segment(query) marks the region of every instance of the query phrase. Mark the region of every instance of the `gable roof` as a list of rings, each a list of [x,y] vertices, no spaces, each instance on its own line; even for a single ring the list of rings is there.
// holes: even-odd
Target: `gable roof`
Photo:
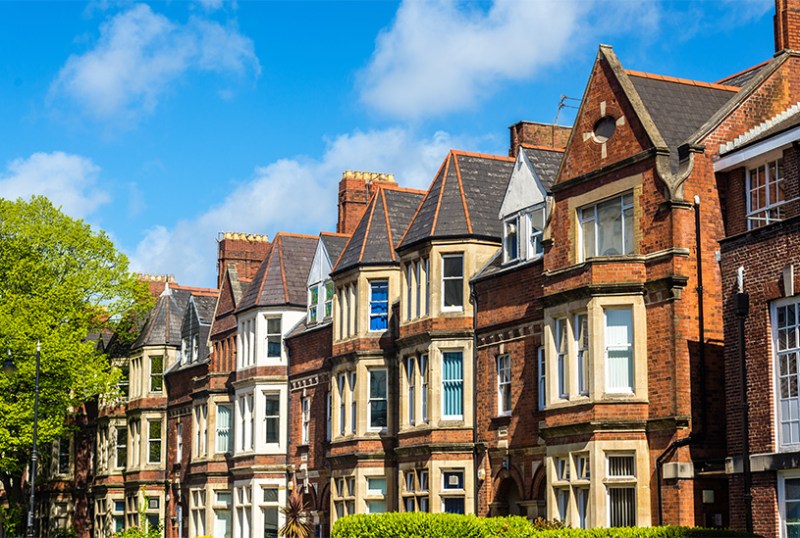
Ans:
[[[699,128],[738,92],[738,87],[720,85],[654,75],[632,71],[625,71],[647,110],[652,120],[670,151],[670,162],[674,167],[678,161],[678,148]]]
[[[136,349],[147,346],[166,345],[179,346],[181,341],[181,326],[191,293],[188,289],[172,286],[166,284],[164,290],[158,298],[155,305],[150,311],[146,320],[132,348]]]
[[[259,268],[237,307],[237,312],[260,306],[279,306],[288,305],[306,307],[306,280],[316,249],[318,237],[309,235],[291,234],[282,232],[276,235],[269,253]]]
[[[375,265],[392,264],[397,262],[395,247],[400,237],[407,228],[425,193],[420,191],[376,184],[377,189],[369,201],[365,213],[332,270],[332,274],[339,273],[359,265]]]
[[[550,188],[555,181],[559,167],[564,155],[564,149],[553,148],[537,146],[530,146],[522,145],[522,149],[532,166],[539,180],[544,188],[549,191]]]
[[[403,248],[428,239],[471,236],[496,239],[502,236],[501,222],[497,218],[515,162],[513,157],[480,154],[451,150],[439,170],[398,247]]]

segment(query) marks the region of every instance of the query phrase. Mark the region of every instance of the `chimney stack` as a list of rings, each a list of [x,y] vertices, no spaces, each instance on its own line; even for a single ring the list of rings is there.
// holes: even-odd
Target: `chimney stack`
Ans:
[[[352,234],[355,230],[365,211],[372,192],[371,185],[378,182],[397,184],[393,174],[347,170],[343,173],[339,186],[337,233]]]
[[[217,288],[221,287],[223,277],[227,263],[234,263],[237,268],[239,278],[243,280],[251,280],[268,253],[271,245],[267,235],[257,234],[248,234],[236,232],[223,232],[218,238],[218,277]]]
[[[774,26],[775,52],[778,53],[784,50],[800,51],[800,0],[776,0],[775,5]]]
[[[536,146],[559,149],[565,149],[571,132],[571,127],[535,122],[521,121],[509,127],[510,133],[510,143],[509,156],[516,157],[521,146],[525,145]]]

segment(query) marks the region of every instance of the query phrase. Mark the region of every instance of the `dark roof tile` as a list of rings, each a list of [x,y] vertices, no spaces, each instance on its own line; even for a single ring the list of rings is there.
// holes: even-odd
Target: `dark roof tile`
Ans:
[[[549,191],[555,180],[561,162],[564,154],[563,150],[525,147],[522,148],[540,180],[544,188]]]

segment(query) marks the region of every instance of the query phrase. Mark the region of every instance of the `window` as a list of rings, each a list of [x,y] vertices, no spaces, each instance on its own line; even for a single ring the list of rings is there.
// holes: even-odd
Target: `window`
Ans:
[[[309,288],[308,313],[308,319],[307,317],[309,323],[316,323],[317,319],[317,312],[319,300],[319,289],[318,284],[315,284]]]
[[[589,506],[588,502],[589,496],[589,488],[585,487],[574,489],[578,513],[578,527],[582,529],[588,528],[588,516]]]
[[[350,387],[350,392],[349,390],[351,408],[350,417],[351,421],[350,428],[351,433],[356,434],[357,426],[357,411],[356,388],[356,372],[354,371],[349,373]]]
[[[578,393],[582,395],[588,395],[589,391],[588,384],[588,375],[589,339],[588,318],[587,314],[577,314],[574,319],[574,324],[573,328],[575,337],[576,351],[576,365]]]
[[[416,307],[416,316],[418,319],[421,315],[422,286],[422,264],[418,259],[415,263],[415,271],[416,293],[415,301]]]
[[[529,229],[529,240],[527,256],[530,259],[543,253],[543,247],[542,243],[545,220],[545,207],[534,208],[528,215]]]
[[[326,396],[326,440],[330,441],[332,433],[332,395],[329,389]]]
[[[274,444],[279,443],[280,421],[280,398],[279,394],[270,393],[266,393],[264,398],[265,404],[265,442],[268,444]]]
[[[496,360],[497,364],[497,375],[498,415],[508,415],[511,411],[511,360],[510,355],[507,354],[498,356]]]
[[[161,392],[163,389],[163,356],[150,356],[150,392]]]
[[[199,457],[207,455],[207,441],[208,437],[207,416],[207,404],[196,405],[194,410],[195,418],[194,422],[195,428],[195,455]]]
[[[220,538],[231,538],[232,527],[231,520],[232,495],[230,491],[216,491],[213,508],[214,514],[214,519],[213,536]]]
[[[634,253],[634,234],[633,197],[632,193],[627,193],[597,204],[579,209],[580,233],[583,260],[596,256],[611,256],[628,255]]]
[[[159,418],[155,420],[149,420],[148,425],[148,463],[155,464],[161,462],[162,426],[162,422]]]
[[[538,406],[539,410],[544,410],[546,406],[546,380],[545,357],[544,348],[539,346],[538,351]]]
[[[200,359],[199,354],[199,335],[195,334],[192,339],[192,362],[196,362]]]
[[[579,454],[575,456],[575,480],[590,480],[591,476],[590,472],[589,459],[588,454]]]
[[[301,444],[309,444],[309,433],[310,411],[310,399],[306,397],[301,399],[301,418],[302,422],[301,437]]]
[[[269,317],[266,319],[267,323],[267,358],[280,358],[281,356],[282,346],[281,317]]]
[[[119,469],[125,469],[127,462],[127,427],[115,427],[116,434],[115,449],[115,467]]]
[[[177,463],[181,464],[182,456],[183,439],[182,436],[182,425],[179,421],[176,425],[176,457]]]
[[[443,290],[443,309],[457,310],[463,308],[463,254],[457,255],[446,255],[442,256],[443,264],[442,288]]]
[[[517,260],[519,257],[519,252],[518,229],[519,218],[516,216],[505,221],[504,226],[504,249],[503,247],[504,261],[506,263]]]
[[[369,327],[369,331],[379,331],[388,329],[388,281],[376,281],[370,282],[370,309],[369,314],[370,318]]]
[[[800,518],[796,517],[800,509],[800,477],[787,477],[779,476],[779,508],[782,522],[784,526],[782,536],[787,537],[792,537],[797,536],[800,531]]]
[[[217,404],[216,427],[216,452],[220,454],[230,452],[232,448],[232,427],[233,413],[230,405]]]
[[[340,435],[344,435],[345,431],[345,400],[344,396],[345,392],[345,374],[340,374],[338,378],[338,385],[339,407],[339,430]]]
[[[241,487],[235,488],[236,496],[236,503],[235,508],[239,532],[239,536],[243,538],[249,537],[251,534],[251,520],[252,492],[249,487]]]
[[[387,428],[387,370],[383,369],[375,369],[369,371],[369,424],[370,430],[381,430]]]
[[[417,470],[418,492],[417,500],[419,511],[424,512],[429,512],[428,481],[428,471],[424,469],[420,470]]]
[[[324,310],[324,318],[327,319],[331,318],[332,314],[334,291],[334,285],[332,281],[329,281],[324,284],[325,295]]]
[[[567,518],[567,514],[569,501],[569,495],[570,491],[569,488],[557,488],[556,491],[556,501],[558,514],[557,514],[556,518],[562,522],[566,522]]]
[[[387,483],[385,478],[375,478],[369,477],[367,480],[366,504],[367,504],[367,513],[381,513],[386,512],[386,500],[385,502],[386,487]]]
[[[413,264],[409,263],[406,267],[406,271],[407,307],[407,319],[412,319],[413,307],[412,301],[414,285],[413,278]]]
[[[113,500],[113,524],[114,532],[120,532],[124,530],[125,526],[125,518],[124,514],[125,510],[125,505],[124,500]]]
[[[781,221],[785,216],[782,206],[786,202],[783,163],[783,159],[778,159],[748,170],[747,178],[748,200],[748,229],[754,229],[775,222]]]
[[[421,383],[421,408],[423,422],[428,423],[428,395],[429,373],[428,354],[422,354],[419,359],[419,364]]]
[[[267,487],[263,489],[262,511],[264,526],[264,538],[278,538],[279,524],[279,491],[278,487]]]
[[[70,439],[67,437],[62,437],[57,440],[57,474],[66,475],[70,473]]]
[[[414,496],[415,490],[415,471],[411,470],[412,471],[406,471],[404,475],[404,497],[403,504],[405,512],[415,512],[417,504]]]
[[[604,310],[605,316],[605,337],[607,376],[607,392],[633,392],[634,386],[632,324],[632,308],[608,308]]]
[[[443,418],[448,419],[459,419],[463,418],[463,354],[460,352],[444,352],[442,359],[443,368],[442,377]]]
[[[238,444],[242,451],[254,448],[254,437],[253,433],[254,417],[253,394],[247,394],[240,397],[238,402],[239,410],[239,421],[240,427],[237,435],[240,440]]]
[[[202,536],[206,534],[206,516],[205,504],[206,500],[206,492],[203,490],[191,490],[191,504],[190,508],[191,516],[190,516],[193,529],[193,534],[196,536]]]
[[[800,319],[798,315],[800,304],[796,298],[789,303],[784,302],[773,306],[772,312],[774,349],[776,354],[779,398],[778,405],[778,411],[780,428],[779,437],[781,448],[794,446],[800,444],[800,396],[798,392],[798,369],[800,358]]]
[[[426,283],[425,286],[425,315],[428,315],[430,311],[430,273],[429,269],[430,269],[429,259],[424,259]]]
[[[416,405],[415,384],[415,364],[416,362],[415,357],[411,356],[406,358],[406,369],[407,391],[407,421],[409,425],[415,425],[415,409]]]
[[[459,514],[464,514],[465,510],[464,489],[464,470],[444,470],[442,473],[442,506],[443,512]]]
[[[555,340],[557,356],[557,383],[558,397],[564,399],[568,398],[568,390],[566,376],[566,364],[568,351],[567,346],[567,324],[565,318],[558,318],[555,324]]]
[[[609,526],[614,527],[636,526],[636,490],[635,457],[631,454],[607,454],[607,468],[608,518]]]
[[[560,457],[555,459],[556,469],[556,480],[565,481],[570,481],[570,474],[569,459],[566,457]]]

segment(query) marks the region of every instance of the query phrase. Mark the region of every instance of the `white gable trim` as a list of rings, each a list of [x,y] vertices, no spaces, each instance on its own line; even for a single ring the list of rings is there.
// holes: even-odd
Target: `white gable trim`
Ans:
[[[311,266],[307,280],[307,287],[319,282],[329,279],[329,276],[332,269],[332,264],[328,253],[321,238],[317,244],[316,251]]]
[[[538,204],[544,203],[547,194],[533,166],[522,148],[520,148],[514,168],[512,172],[499,214],[499,218],[503,219],[522,210]]]

